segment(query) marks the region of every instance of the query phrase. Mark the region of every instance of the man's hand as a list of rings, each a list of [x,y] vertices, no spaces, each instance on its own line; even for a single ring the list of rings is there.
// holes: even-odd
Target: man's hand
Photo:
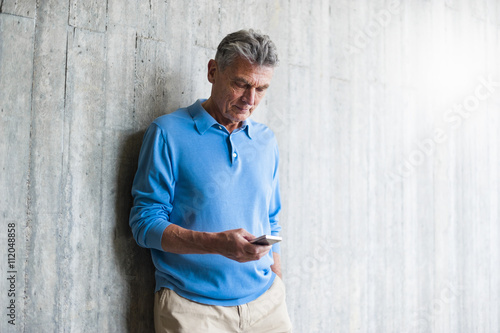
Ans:
[[[272,265],[271,266],[271,270],[281,278],[282,278],[281,265],[281,261],[280,256],[278,253],[274,252],[273,253],[274,264]]]
[[[244,229],[234,229],[219,233],[219,242],[220,248],[218,249],[218,253],[230,259],[240,262],[245,262],[258,260],[267,254],[271,250],[271,245],[258,245],[250,243],[249,241],[255,238],[255,237]]]
[[[173,253],[184,254],[219,254],[236,261],[243,262],[258,260],[267,254],[271,250],[271,245],[256,245],[249,242],[254,236],[244,229],[235,229],[216,233],[200,232],[189,230],[171,223],[164,231],[162,237],[162,247],[164,251]]]

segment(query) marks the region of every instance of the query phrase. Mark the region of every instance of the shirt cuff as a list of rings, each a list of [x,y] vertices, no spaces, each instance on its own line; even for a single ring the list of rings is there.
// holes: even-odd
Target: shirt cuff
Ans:
[[[164,251],[162,247],[162,238],[164,230],[172,223],[162,219],[158,219],[155,224],[151,228],[149,231],[149,238],[151,239],[151,243],[147,245],[149,246],[148,247],[163,251]]]

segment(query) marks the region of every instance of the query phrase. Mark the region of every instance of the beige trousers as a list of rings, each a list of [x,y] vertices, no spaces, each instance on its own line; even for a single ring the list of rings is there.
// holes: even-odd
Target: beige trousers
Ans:
[[[154,316],[156,333],[230,333],[284,333],[291,332],[291,325],[285,301],[285,286],[280,278],[276,277],[271,287],[256,300],[239,306],[218,306],[201,304],[182,297],[169,289],[163,288],[155,294]]]

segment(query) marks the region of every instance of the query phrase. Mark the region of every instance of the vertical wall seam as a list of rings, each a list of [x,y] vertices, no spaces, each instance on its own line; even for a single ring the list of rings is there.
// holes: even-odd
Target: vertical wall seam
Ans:
[[[33,218],[32,207],[32,201],[34,197],[32,192],[33,190],[31,183],[33,164],[33,146],[34,116],[34,89],[35,67],[36,28],[37,16],[37,9],[35,6],[35,12],[33,20],[32,61],[32,73],[31,80],[32,78],[30,102],[30,121],[29,144],[28,153],[29,151],[28,161],[27,188],[26,213],[25,236],[25,241],[26,247],[25,246],[24,270],[24,295],[22,317],[24,319],[21,324],[21,331],[25,333],[26,313],[26,309],[28,301],[27,289],[26,287],[28,283],[28,276],[26,268],[29,262],[31,248],[30,246],[32,237],[31,232],[31,226]]]
[[[137,73],[137,54],[138,42],[139,36],[137,30],[136,32],[135,44],[134,55],[134,89],[133,100],[132,119],[132,123],[136,130],[138,129],[136,125],[136,102],[137,84],[138,80]]]
[[[65,63],[64,90],[63,94],[64,98],[63,105],[63,124],[65,123],[66,107],[66,101],[67,101],[66,97],[67,89],[68,69],[68,54],[69,40],[69,36],[67,31],[66,45],[66,50],[65,48],[66,54],[65,59]]]
[[[107,83],[106,85],[108,74],[108,54],[109,50],[108,43],[108,39],[109,31],[107,30],[108,24],[108,10],[107,12],[108,1],[106,4],[106,14],[105,31],[103,44],[104,50],[104,60],[105,68],[101,78],[103,82],[104,112],[103,126],[101,129],[101,150],[100,173],[100,180],[99,195],[100,199],[99,214],[99,219],[102,221],[99,224],[99,238],[98,242],[99,248],[98,252],[99,254],[99,259],[103,257],[101,253],[103,249],[102,245],[103,231],[103,227],[104,223],[102,223],[104,209],[103,186],[102,186],[104,179],[105,155],[105,148],[107,140],[106,141],[107,136],[105,134],[107,126],[107,117],[106,115],[108,110],[107,99]],[[97,293],[99,294],[98,301],[98,308],[101,308],[101,304],[103,298],[101,292],[103,287],[99,286]],[[100,280],[102,260],[98,260],[97,267],[97,278]],[[100,326],[100,317],[101,311],[97,311],[96,316],[96,325],[98,329]]]
[[[70,100],[72,104],[68,106],[68,95],[67,84],[67,80],[65,83],[65,94],[64,98],[65,102],[64,110],[63,133],[63,141],[62,168],[61,172],[62,178],[61,183],[61,187],[63,199],[61,201],[61,220],[59,225],[61,238],[70,240],[73,230],[74,223],[67,223],[67,221],[74,222],[73,213],[73,175],[71,171],[71,165],[72,137],[71,133],[72,129],[72,109],[67,108],[73,106],[73,97]],[[71,300],[68,296],[69,288],[74,285],[73,281],[74,279],[71,273],[64,282],[64,288],[59,288],[58,300],[61,305],[59,308],[62,323],[68,322],[67,318],[71,317],[71,309],[72,305]],[[73,259],[72,252],[71,243],[67,246],[62,246],[59,253],[59,259],[58,273],[63,276],[67,274],[67,270],[71,265]],[[69,60],[69,49],[70,37],[74,43],[76,32],[76,28],[68,24],[67,37],[66,62],[66,67],[65,80],[69,78],[68,68],[70,63]],[[68,330],[72,330],[72,326],[68,326]],[[73,325],[75,323],[71,322],[66,325]],[[68,92],[72,94],[73,90]]]
[[[67,24],[69,26],[71,26],[70,22],[71,10],[72,0],[67,0],[68,2],[68,9]]]
[[[63,103],[61,129],[61,153],[60,157],[61,169],[59,188],[59,192],[60,196],[58,204],[58,218],[56,230],[58,230],[58,238],[61,234],[60,227],[61,223],[64,219],[65,205],[66,196],[65,191],[67,180],[65,177],[65,156],[64,152],[65,148],[65,128],[66,124],[67,96],[68,72],[69,44],[69,31],[71,30],[66,29],[65,61],[64,68]],[[56,255],[58,264],[56,268],[58,276],[63,276],[64,272],[63,271],[66,267],[62,264],[64,260],[64,250],[58,250]],[[57,310],[57,323],[63,323],[63,311],[62,306],[59,306]],[[55,297],[59,305],[63,303],[61,301],[62,288],[57,288]],[[67,28],[69,28],[69,24],[67,22]],[[68,14],[69,12],[69,6],[68,8]]]
[[[218,9],[218,31],[220,36],[222,33],[222,21],[221,17],[222,15],[221,11],[222,5],[222,0],[219,0]]]
[[[109,21],[109,14],[108,16],[109,10],[109,2],[110,1],[106,0],[106,4],[105,8],[106,12],[105,13],[105,26],[104,33],[107,33],[108,29]],[[106,40],[107,42],[107,37]]]

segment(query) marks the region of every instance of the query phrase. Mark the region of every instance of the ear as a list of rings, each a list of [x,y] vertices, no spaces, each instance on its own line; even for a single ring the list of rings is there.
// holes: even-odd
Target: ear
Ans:
[[[211,59],[208,63],[207,77],[209,82],[213,84],[215,81],[216,75],[218,71],[217,63],[215,60]]]

